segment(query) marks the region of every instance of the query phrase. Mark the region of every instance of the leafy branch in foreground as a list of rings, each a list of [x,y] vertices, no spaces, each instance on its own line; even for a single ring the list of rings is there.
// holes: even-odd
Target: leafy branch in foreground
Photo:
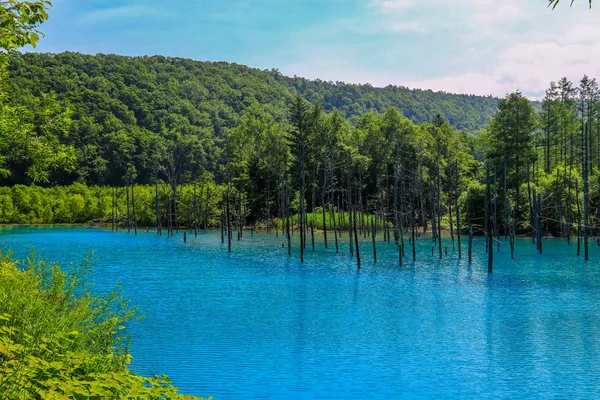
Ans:
[[[33,1],[8,0],[4,1],[0,1],[0,47],[6,50],[13,50],[28,45],[35,47],[42,33],[35,28],[47,20],[49,16],[47,10],[53,5],[49,0]]]
[[[555,9],[558,4],[559,4],[560,0],[549,0],[549,4],[548,7],[552,7],[552,9]],[[592,0],[589,0],[589,6],[591,9],[592,5]],[[575,0],[571,0],[570,6],[572,6]]]
[[[196,399],[179,393],[166,376],[144,377],[132,373],[126,368],[131,359],[127,347],[129,337],[123,332],[126,321],[137,315],[137,309],[129,307],[116,289],[102,297],[92,295],[86,288],[85,279],[90,270],[91,261],[89,257],[80,265],[72,265],[69,272],[62,270],[59,265],[46,262],[31,255],[26,267],[22,268],[7,254],[0,253],[0,391],[4,398],[37,399]]]

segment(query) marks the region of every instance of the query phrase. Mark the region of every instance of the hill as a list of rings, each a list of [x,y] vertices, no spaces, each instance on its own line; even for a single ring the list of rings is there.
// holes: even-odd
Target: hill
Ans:
[[[326,111],[339,110],[353,123],[367,111],[382,112],[393,105],[415,123],[429,122],[438,114],[458,129],[475,133],[488,124],[496,109],[497,98],[452,94],[392,86],[381,88],[284,76],[277,70],[261,70],[224,62],[205,62],[159,56],[133,57],[106,55],[15,53],[10,56],[8,74],[3,83],[9,105],[24,106],[29,114],[27,118],[34,124],[41,114],[67,115],[72,122],[62,135],[61,140],[77,148],[78,168],[69,176],[61,175],[59,183],[69,183],[76,180],[92,183],[114,183],[122,178],[105,166],[109,163],[119,163],[120,154],[129,152],[139,165],[143,165],[148,152],[152,150],[152,136],[175,130],[179,132],[199,136],[206,150],[206,161],[209,169],[218,164],[220,144],[230,129],[238,125],[241,113],[252,103],[259,102],[279,121],[287,120],[290,104],[295,95],[299,94],[311,102],[320,102]],[[10,183],[20,183],[23,174],[15,173]],[[17,172],[20,166],[13,166]]]

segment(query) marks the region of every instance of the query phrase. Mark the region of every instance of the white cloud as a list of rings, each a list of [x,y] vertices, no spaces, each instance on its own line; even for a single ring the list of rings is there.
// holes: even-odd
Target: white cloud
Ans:
[[[488,95],[490,94],[501,95],[505,94],[507,90],[506,86],[500,83],[500,77],[478,73],[467,73],[459,75],[435,78],[431,78],[412,81],[405,84],[412,88],[431,89],[437,91],[443,91],[451,93],[458,93],[482,95]]]
[[[463,53],[463,61],[436,59],[440,66],[438,76],[414,76],[407,82],[408,86],[456,92],[501,96],[508,92],[518,89],[532,97],[540,97],[551,82],[565,76],[576,82],[585,74],[600,77],[600,27],[597,10],[575,4],[570,8],[562,4],[554,12],[538,2],[524,2],[520,0],[453,0],[424,0],[417,2],[406,0],[376,0],[368,4],[383,15],[380,20],[391,34],[403,31],[426,33],[433,29],[444,32],[444,36],[457,44],[456,51]],[[461,64],[450,74],[444,72],[444,65],[451,62]],[[425,54],[435,43],[423,39],[422,44]]]
[[[574,4],[572,8],[564,1],[553,11],[547,8],[545,1],[504,0],[365,0],[365,11],[354,18],[338,24],[331,20],[325,26],[301,30],[288,48],[294,51],[282,64],[282,72],[311,78],[386,86],[390,84],[459,93],[502,96],[511,91],[520,90],[529,97],[540,98],[550,83],[564,76],[577,83],[584,74],[600,78],[600,29],[598,9],[589,10],[584,4]]]

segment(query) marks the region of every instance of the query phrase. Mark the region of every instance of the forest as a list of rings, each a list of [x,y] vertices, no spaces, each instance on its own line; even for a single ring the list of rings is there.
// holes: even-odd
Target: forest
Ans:
[[[262,71],[227,63],[207,63],[161,57],[90,56],[65,52],[61,54],[10,54],[3,81],[3,127],[21,132],[30,141],[11,148],[1,161],[3,179],[1,223],[80,223],[94,220],[117,227],[164,226],[170,231],[179,227],[260,226],[271,229],[294,217],[291,229],[336,231],[339,223],[349,231],[352,213],[358,213],[359,230],[366,233],[370,214],[388,239],[392,232],[397,242],[404,232],[417,227],[441,237],[443,229],[453,236],[474,227],[476,233],[492,231],[493,235],[530,234],[536,236],[586,236],[596,234],[600,213],[600,106],[597,80],[585,76],[576,84],[564,78],[550,84],[542,103],[535,104],[517,91],[501,99],[454,95],[392,87],[381,89],[284,77],[276,71]]]
[[[239,125],[245,111],[255,104],[286,129],[289,124],[290,107],[296,94],[315,104],[320,104],[325,112],[336,110],[354,126],[366,112],[381,113],[394,106],[415,124],[429,122],[438,114],[458,129],[476,134],[488,124],[496,109],[497,98],[459,95],[389,86],[385,88],[289,78],[276,71],[262,71],[235,64],[202,62],[166,57],[129,57],[110,55],[91,56],[73,53],[51,54],[10,54],[3,86],[5,105],[18,108],[22,124],[31,124],[35,130],[47,130],[46,135],[73,149],[63,156],[76,158],[72,171],[56,171],[43,179],[49,183],[62,185],[79,182],[91,185],[125,185],[123,177],[130,166],[135,167],[139,183],[150,183],[162,156],[158,152],[181,138],[193,149],[193,169],[211,172],[218,177],[223,174],[219,169],[223,162],[222,151],[229,133]],[[27,164],[14,159],[8,161],[13,172],[2,184],[32,183],[27,174]]]

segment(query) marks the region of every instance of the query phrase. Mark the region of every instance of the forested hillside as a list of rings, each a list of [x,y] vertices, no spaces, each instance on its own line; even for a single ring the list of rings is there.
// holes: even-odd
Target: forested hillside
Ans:
[[[36,131],[45,130],[49,137],[74,148],[74,167],[70,173],[56,172],[45,181],[56,184],[68,184],[76,181],[91,184],[121,185],[128,168],[135,167],[139,182],[150,182],[152,173],[157,170],[157,153],[166,142],[184,142],[197,153],[193,160],[198,169],[219,173],[220,156],[227,134],[239,124],[242,113],[253,103],[258,103],[277,121],[286,123],[293,98],[297,93],[311,102],[321,104],[325,111],[337,110],[352,123],[356,123],[362,115],[369,111],[381,113],[393,105],[414,123],[430,122],[438,114],[459,130],[475,132],[483,128],[494,114],[497,102],[496,98],[449,94],[389,86],[385,88],[318,81],[287,77],[275,70],[263,71],[236,64],[201,62],[184,59],[160,57],[131,57],[107,55],[17,53],[10,56],[7,74],[3,82],[7,105],[21,107],[23,123],[31,124]],[[32,180],[27,176],[28,160],[9,160],[9,169],[14,172],[3,184],[28,183]]]

